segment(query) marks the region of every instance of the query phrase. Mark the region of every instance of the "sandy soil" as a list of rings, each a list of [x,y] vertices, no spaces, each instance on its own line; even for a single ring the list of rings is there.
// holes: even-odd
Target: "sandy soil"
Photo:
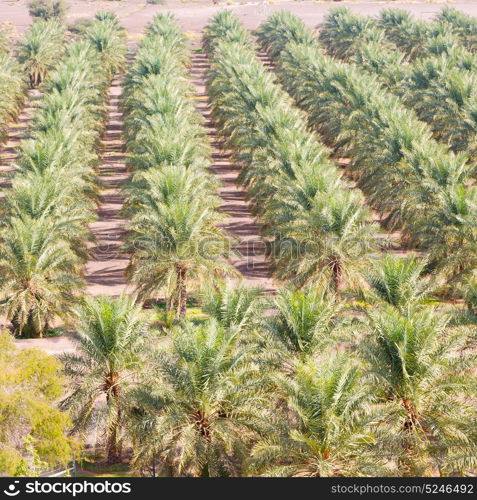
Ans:
[[[244,283],[249,286],[262,286],[266,292],[273,292],[274,288],[269,267],[265,258],[265,248],[260,236],[260,227],[251,214],[244,191],[236,182],[240,168],[233,164],[231,157],[231,152],[224,149],[210,116],[210,108],[205,86],[205,75],[209,65],[207,57],[204,53],[193,52],[191,73],[193,81],[196,86],[198,99],[198,110],[204,117],[210,141],[213,148],[211,170],[221,183],[219,193],[223,201],[221,209],[227,216],[224,227],[236,240],[234,247],[237,256],[232,259],[233,266],[242,274]],[[199,45],[201,39],[194,39],[192,43]]]
[[[121,191],[121,186],[129,176],[126,168],[122,137],[121,138],[123,124],[119,104],[122,87],[122,80],[116,76],[112,83],[108,105],[108,121],[103,141],[102,163],[99,168],[98,178],[102,186],[100,204],[97,214],[99,219],[90,226],[96,238],[95,244],[91,250],[91,257],[86,266],[85,277],[87,284],[86,293],[93,295],[106,295],[117,296],[126,291],[126,281],[124,272],[128,264],[127,256],[121,254],[120,250],[125,232],[125,226],[126,220],[120,216],[120,211],[123,205],[124,197]]]
[[[216,5],[206,0],[165,0],[167,5],[151,5],[142,0],[107,1],[103,0],[69,0],[70,8],[67,21],[72,22],[80,18],[91,17],[96,10],[108,10],[116,12],[131,35],[139,35],[153,14],[159,11],[171,11],[176,15],[185,30],[199,31],[214,13],[225,7],[234,11],[248,28],[254,28],[270,13],[279,10],[289,10],[303,17],[309,26],[313,26],[320,22],[331,6],[344,5],[355,11],[371,15],[377,14],[382,8],[391,7],[405,8],[419,18],[430,19],[447,3],[469,14],[477,15],[477,2],[473,0],[456,0],[450,3],[443,0],[426,0],[388,1],[373,0],[364,1],[356,0],[336,2],[322,0],[310,1],[271,0],[271,4],[265,4],[264,0],[250,1],[240,1],[222,0]],[[9,23],[17,34],[21,34],[31,22],[26,6],[27,0],[0,0],[0,23]]]

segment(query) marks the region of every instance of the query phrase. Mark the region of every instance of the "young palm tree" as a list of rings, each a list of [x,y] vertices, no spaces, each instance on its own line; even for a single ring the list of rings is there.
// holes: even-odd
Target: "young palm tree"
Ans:
[[[125,42],[126,36],[125,30],[120,25],[117,16],[113,14],[104,15],[104,13],[97,13],[96,20],[85,32],[86,37],[94,48],[100,54],[101,62],[111,78],[117,72],[122,70],[126,62],[126,46]]]
[[[24,99],[26,87],[21,67],[18,63],[8,52],[4,52],[0,50],[0,96],[3,96],[0,100],[0,144],[7,140],[8,127],[12,120],[18,116]]]
[[[477,19],[474,17],[466,14],[450,6],[444,6],[437,17],[437,21],[448,25],[453,33],[456,34],[466,47],[470,50],[474,52],[477,50]]]
[[[288,279],[299,287],[319,282],[329,283],[335,292],[339,292],[349,285],[357,282],[360,276],[360,270],[366,265],[371,254],[378,250],[379,242],[377,237],[378,225],[369,222],[370,215],[367,207],[363,207],[360,198],[350,191],[341,190],[314,200],[306,210],[296,210],[293,220],[286,220],[284,224],[275,226],[271,231],[284,235],[273,242],[272,253],[277,270],[277,276],[281,279]]]
[[[133,217],[130,225],[131,231],[128,237],[128,248],[133,252],[128,270],[128,277],[136,287],[141,297],[157,297],[162,290],[167,290],[168,310],[174,312],[181,317],[185,316],[188,293],[188,286],[213,282],[235,273],[228,261],[230,242],[223,231],[218,228],[221,217],[214,207],[207,204],[200,198],[191,199],[177,198],[164,203],[158,198],[145,198],[141,202],[141,208]]]
[[[266,306],[264,301],[259,298],[264,291],[258,287],[248,287],[228,281],[218,287],[210,287],[204,291],[201,297],[202,308],[208,315],[216,320],[222,327],[232,329],[241,332],[248,332],[252,331],[259,326]]]
[[[376,475],[385,471],[383,460],[372,452],[377,440],[376,426],[382,418],[382,412],[374,408],[375,397],[364,379],[356,361],[348,356],[329,352],[318,361],[311,361],[300,366],[294,379],[278,378],[277,382],[280,390],[286,397],[290,412],[288,423],[276,432],[262,440],[253,448],[250,463],[250,471],[267,476],[312,477]]]
[[[71,310],[77,299],[77,293],[81,288],[82,284],[78,276],[80,261],[69,245],[61,236],[61,231],[57,228],[55,223],[47,218],[34,219],[26,216],[19,218],[11,218],[0,233],[0,286],[1,308],[3,312],[12,323],[15,334],[27,337],[40,337],[45,334],[54,318],[59,316],[64,318]]]
[[[39,20],[34,23],[24,37],[20,44],[18,49],[20,62],[24,65],[30,80],[30,85],[33,89],[43,82],[47,73],[59,60],[63,52],[63,48],[65,32],[64,27],[55,18],[47,21]]]
[[[424,303],[429,296],[435,284],[428,278],[424,278],[423,276],[427,263],[426,259],[419,258],[414,256],[408,257],[401,257],[385,256],[381,259],[374,262],[372,268],[366,271],[364,275],[368,288],[362,292],[362,298],[371,304],[389,304],[404,314],[409,314],[413,307]]]
[[[148,330],[142,314],[141,306],[135,303],[135,298],[121,297],[114,299],[106,297],[87,298],[78,312],[79,323],[77,336],[78,346],[74,354],[65,354],[61,357],[66,375],[72,378],[72,391],[62,402],[61,406],[70,410],[73,416],[76,429],[85,430],[95,419],[98,402],[106,403],[106,410],[102,422],[106,435],[107,457],[110,464],[121,460],[121,445],[125,408],[125,395],[128,388],[133,384],[142,362],[148,339]]]
[[[155,353],[148,376],[133,394],[133,409],[131,413],[131,431],[133,436],[135,453],[133,465],[142,468],[160,459],[174,476],[236,476],[240,474],[243,460],[247,457],[251,445],[267,427],[271,414],[265,374],[253,360],[253,351],[242,340],[243,336],[234,329],[223,328],[213,320],[195,327],[189,325],[173,330],[170,337],[171,343]]]
[[[391,417],[387,420],[393,428],[383,445],[398,462],[401,473],[407,475],[435,474],[437,470],[442,474],[461,474],[476,467],[475,454],[476,444],[472,436],[467,433],[473,412],[472,394],[476,376],[472,374],[472,357],[462,349],[467,341],[464,337],[446,327],[447,319],[437,313],[434,308],[421,309],[405,316],[393,307],[383,307],[369,315],[371,334],[367,343],[363,345],[364,356],[369,365],[369,373],[384,404],[391,404]]]
[[[265,332],[269,334],[272,340],[276,342],[286,359],[292,356],[302,360],[310,356],[315,356],[326,346],[334,341],[334,334],[340,322],[338,316],[342,306],[335,296],[326,292],[321,292],[313,288],[298,290],[285,288],[279,291],[273,302],[273,312],[271,316],[264,319],[263,325]]]

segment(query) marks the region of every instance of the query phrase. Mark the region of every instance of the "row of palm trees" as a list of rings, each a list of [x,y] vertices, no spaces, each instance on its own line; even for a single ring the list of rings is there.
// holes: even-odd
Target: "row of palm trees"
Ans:
[[[21,66],[15,57],[11,54],[9,45],[6,39],[2,41],[0,40],[0,141],[1,145],[7,140],[8,128],[11,122],[15,120],[20,113],[25,96],[26,86]]]
[[[196,110],[192,86],[187,74],[189,61],[186,39],[172,15],[157,14],[153,19],[137,51],[135,61],[128,73],[125,85],[124,107],[125,111],[125,139],[128,152],[128,165],[135,171],[127,188],[126,212],[131,216],[126,247],[131,254],[131,261],[127,271],[129,281],[134,284],[141,299],[158,299],[164,291],[167,301],[167,313],[184,317],[190,285],[212,282],[234,273],[229,261],[230,240],[218,224],[224,219],[218,209],[220,205],[216,184],[206,168],[210,165],[210,150],[202,118]]]
[[[475,52],[477,49],[477,18],[466,14],[451,7],[447,6],[442,9],[437,17],[439,22],[448,24],[453,33],[458,37],[468,50]]]
[[[412,59],[425,57],[432,53],[437,54],[451,50],[453,46],[459,45],[459,38],[450,24],[442,21],[441,23],[439,19],[431,22],[416,19],[406,10],[391,8],[381,10],[378,21],[378,25],[384,29],[388,38],[397,45]]]
[[[293,282],[299,286],[325,281],[337,291],[354,282],[359,276],[358,270],[366,265],[367,258],[379,250],[380,242],[377,224],[372,222],[370,212],[363,202],[362,194],[357,190],[352,190],[339,174],[337,165],[330,160],[327,148],[307,129],[304,114],[294,107],[285,92],[276,84],[272,75],[256,57],[250,36],[230,12],[225,11],[218,14],[205,29],[204,44],[209,53],[211,66],[208,76],[208,90],[212,106],[212,113],[220,131],[241,167],[240,180],[246,187],[254,213],[260,218],[277,278]]]
[[[373,207],[380,213],[389,228],[401,228],[403,244],[425,250],[429,255],[428,269],[442,273],[449,281],[458,281],[472,273],[475,268],[476,233],[475,188],[468,183],[474,173],[465,153],[455,154],[433,139],[430,127],[419,120],[413,111],[403,105],[402,100],[388,92],[376,77],[361,69],[357,65],[340,62],[323,53],[313,33],[298,19],[289,14],[279,14],[272,15],[258,30],[261,45],[270,52],[277,64],[276,70],[282,83],[298,104],[308,112],[309,122],[334,149],[337,154],[350,158],[350,169]]]
[[[31,88],[37,87],[45,78],[48,71],[54,67],[63,53],[65,33],[64,26],[54,20],[49,21],[38,21],[33,23],[13,51],[4,33],[0,33],[0,94],[2,98],[0,104],[0,143],[4,143],[7,139],[8,127],[18,117],[23,105],[27,88],[25,72],[28,78]]]
[[[0,291],[2,311],[12,323],[15,334],[25,336],[42,336],[49,328],[54,317],[65,317],[72,309],[83,285],[82,270],[88,254],[87,244],[93,237],[87,225],[94,220],[98,187],[94,170],[99,161],[98,151],[106,117],[105,108],[108,88],[113,74],[124,57],[124,37],[116,20],[97,19],[83,38],[69,43],[65,54],[54,71],[50,72],[43,86],[44,91],[27,138],[20,144],[15,175],[2,207],[2,223],[0,237]]]
[[[461,475],[476,469],[476,435],[473,423],[475,379],[469,334],[431,303],[434,283],[422,275],[426,263],[414,257],[398,258],[389,256],[363,274],[366,287],[356,290],[356,304],[353,308],[329,290],[284,288],[273,298],[265,298],[259,289],[225,285],[206,290],[200,298],[208,319],[195,324],[187,322],[158,331],[147,325],[141,308],[130,298],[90,298],[80,312],[80,344],[76,354],[63,356],[66,373],[73,378],[73,389],[62,405],[72,411],[78,429],[90,428],[105,434],[110,462],[120,460],[122,447],[133,445],[133,468],[145,475],[199,476],[264,475],[268,476]],[[101,412],[97,401],[101,395],[107,399],[106,412]]]
[[[353,13],[345,8],[333,9],[320,28],[319,38],[329,54],[349,62],[355,62],[370,72],[378,74],[382,82],[394,93],[402,98],[404,103],[416,111],[420,119],[428,123],[431,127],[435,138],[449,145],[454,152],[467,151],[474,160],[477,149],[477,80],[474,73],[477,63],[475,56],[461,45],[455,41],[444,50],[437,50],[430,38],[428,52],[410,62],[408,54],[400,50],[398,46],[386,38],[386,32],[374,19]]]

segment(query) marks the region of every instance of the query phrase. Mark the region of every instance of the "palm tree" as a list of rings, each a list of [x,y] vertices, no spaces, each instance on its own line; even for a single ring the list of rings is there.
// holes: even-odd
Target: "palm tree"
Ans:
[[[340,59],[348,59],[350,55],[354,52],[359,45],[372,41],[378,42],[385,51],[387,42],[384,30],[378,27],[376,22],[373,18],[352,13],[350,10],[344,7],[339,7],[330,10],[324,21],[319,27],[319,40],[323,43],[330,54]]]
[[[197,197],[197,188],[209,182],[205,176],[201,182],[197,176],[188,177],[191,173],[177,171],[171,167],[167,169],[148,172],[143,176],[144,190],[133,198],[135,212],[131,221],[127,247],[132,252],[131,261],[127,273],[142,298],[157,297],[162,290],[166,289],[168,300],[168,311],[172,311],[181,317],[185,316],[189,284],[198,284],[213,283],[225,276],[235,274],[228,261],[230,242],[225,234],[218,226],[222,217],[216,209],[217,201],[213,201],[214,196]],[[197,183],[189,182],[195,178]]]
[[[266,306],[265,302],[260,298],[263,291],[260,287],[249,287],[228,281],[216,287],[209,287],[201,294],[201,302],[203,311],[216,320],[222,327],[232,329],[241,332],[248,332],[252,331],[259,326]]]
[[[364,357],[368,363],[369,375],[376,385],[376,390],[384,405],[390,405],[392,419],[387,419],[392,429],[383,445],[398,462],[401,473],[408,475],[434,474],[438,469],[440,474],[463,473],[476,467],[475,454],[476,444],[467,432],[473,413],[472,395],[476,377],[472,373],[472,357],[464,350],[466,337],[446,327],[448,319],[431,307],[413,312],[405,316],[393,307],[384,306],[369,315],[371,333],[367,342],[362,345]]]
[[[82,307],[78,310],[79,324],[77,332],[78,346],[74,354],[65,354],[61,356],[65,372],[72,380],[72,388],[70,394],[62,401],[61,406],[70,410],[73,416],[76,429],[85,429],[93,422],[99,401],[107,404],[103,422],[106,434],[107,458],[109,463],[121,461],[121,434],[124,422],[125,403],[125,395],[137,376],[148,341],[148,329],[143,317],[141,305],[135,303],[135,298],[123,296],[115,299],[105,297],[86,298]]]
[[[339,315],[342,305],[333,294],[310,287],[300,290],[283,288],[272,301],[274,311],[271,316],[264,319],[263,325],[264,329],[278,345],[283,354],[285,364],[291,356],[301,359],[318,354],[326,346],[335,340],[334,335],[340,322]]]
[[[133,436],[135,453],[133,465],[140,468],[160,460],[174,476],[236,476],[240,474],[242,463],[249,451],[251,445],[264,430],[269,427],[267,420],[271,414],[265,374],[253,360],[253,352],[237,331],[220,326],[212,320],[199,326],[186,325],[171,332],[169,344],[155,354],[148,375],[140,386],[133,394],[134,401],[130,429]]]
[[[25,96],[26,87],[21,67],[18,63],[8,52],[4,52],[0,50],[0,95],[2,98],[0,101],[0,143],[2,143],[7,139],[8,127],[12,120],[18,116]]]
[[[369,287],[361,292],[361,297],[369,304],[389,304],[404,314],[409,314],[415,305],[423,305],[436,285],[430,279],[423,276],[427,263],[426,259],[414,256],[406,257],[397,257],[386,255],[382,259],[375,261],[370,269],[364,272],[364,277]]]
[[[273,227],[272,232],[284,235],[273,242],[272,253],[275,263],[277,276],[281,279],[289,279],[299,287],[322,281],[329,284],[335,292],[339,292],[347,285],[356,283],[360,276],[360,269],[363,269],[372,253],[379,249],[379,241],[377,237],[378,228],[377,224],[369,222],[369,210],[361,204],[361,200],[351,192],[342,190],[311,200],[306,212],[295,205],[295,213],[293,218]]]
[[[43,82],[48,71],[56,65],[62,55],[65,32],[63,25],[55,19],[46,21],[40,20],[33,23],[29,30],[25,35],[18,48],[20,62],[24,65],[30,80],[30,85],[33,89]]]
[[[111,13],[100,13],[96,14],[96,20],[89,28],[85,30],[85,35],[92,46],[100,55],[104,70],[106,70],[110,78],[117,72],[122,70],[126,62],[126,34],[124,29],[119,23],[117,16]]]
[[[383,412],[374,407],[375,398],[370,388],[365,382],[357,362],[347,355],[329,352],[317,361],[311,361],[298,367],[296,375],[293,379],[282,377],[277,378],[278,388],[286,398],[290,412],[288,421],[277,431],[263,439],[252,449],[249,471],[267,476],[310,477],[371,475],[382,474],[385,469],[383,460],[373,453],[373,447],[377,441],[377,425],[383,417]]]
[[[315,43],[315,38],[313,32],[309,30],[301,19],[290,12],[286,11],[279,11],[270,15],[263,24],[260,25],[256,32],[260,43],[270,54],[274,58],[279,56],[289,42],[293,41],[300,44],[309,44],[311,45]]]
[[[88,253],[86,242],[93,240],[93,236],[87,224],[95,220],[94,211],[96,206],[93,200],[86,196],[78,196],[84,189],[84,184],[80,178],[71,178],[71,172],[48,170],[44,173],[28,172],[23,175],[18,174],[13,180],[11,189],[6,194],[4,206],[5,220],[9,217],[13,217],[23,221],[45,219],[49,220],[55,228],[59,236],[69,243],[72,249],[82,260],[86,260]]]
[[[42,337],[48,329],[54,317],[64,317],[71,312],[72,307],[78,300],[77,294],[83,285],[78,276],[80,261],[67,242],[61,236],[61,232],[54,222],[45,217],[36,219],[25,216],[21,218],[11,218],[1,232],[0,239],[0,286],[1,308],[13,325],[15,334],[28,337]]]

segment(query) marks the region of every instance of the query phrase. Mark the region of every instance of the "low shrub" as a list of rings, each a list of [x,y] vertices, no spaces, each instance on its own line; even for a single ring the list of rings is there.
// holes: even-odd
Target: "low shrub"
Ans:
[[[65,0],[30,0],[28,3],[29,12],[32,17],[47,20],[54,18],[59,20],[64,21],[68,7],[68,5]]]

